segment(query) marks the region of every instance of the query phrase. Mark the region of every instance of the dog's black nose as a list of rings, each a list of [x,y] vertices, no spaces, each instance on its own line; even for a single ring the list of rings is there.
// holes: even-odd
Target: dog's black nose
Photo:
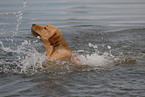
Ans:
[[[36,25],[37,24],[32,24],[32,27]]]

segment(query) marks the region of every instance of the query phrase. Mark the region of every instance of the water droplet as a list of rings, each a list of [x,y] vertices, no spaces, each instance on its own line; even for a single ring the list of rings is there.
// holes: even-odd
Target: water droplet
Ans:
[[[108,49],[111,49],[111,46],[107,46]]]

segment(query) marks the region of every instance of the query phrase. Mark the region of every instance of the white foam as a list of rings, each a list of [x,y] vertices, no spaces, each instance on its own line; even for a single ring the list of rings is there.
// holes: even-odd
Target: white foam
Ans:
[[[98,46],[96,45],[94,45],[90,43],[88,44],[90,48],[91,46],[94,50],[95,51],[90,54],[88,54],[89,51],[82,50],[77,51],[80,52],[81,51],[81,53],[86,52],[87,52],[87,54],[85,54],[79,55],[80,59],[82,63],[82,65],[97,66],[110,66],[108,65],[113,64],[112,56],[113,57],[115,57],[111,54],[110,50],[109,52],[105,52],[103,53],[98,51]],[[108,49],[111,50],[111,46],[107,46]]]
[[[95,53],[84,55],[80,55],[80,59],[83,64],[82,65],[96,66],[104,66],[102,67],[107,66],[108,66],[113,62],[109,59],[111,59],[108,53],[105,53],[101,55],[96,52],[93,52]]]

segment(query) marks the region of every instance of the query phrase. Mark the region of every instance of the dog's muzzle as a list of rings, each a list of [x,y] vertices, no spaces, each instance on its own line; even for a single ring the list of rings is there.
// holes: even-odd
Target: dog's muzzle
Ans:
[[[32,34],[36,37],[39,36],[41,36],[37,33],[31,28],[31,30]]]
[[[36,36],[34,37],[39,37],[37,36],[41,37],[38,33],[33,30],[33,27],[37,24],[32,24],[31,31],[32,35]]]

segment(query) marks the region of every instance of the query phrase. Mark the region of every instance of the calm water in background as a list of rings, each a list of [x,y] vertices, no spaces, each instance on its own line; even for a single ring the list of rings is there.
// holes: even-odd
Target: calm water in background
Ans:
[[[145,97],[145,34],[145,0],[0,0],[0,97],[6,96],[9,97],[21,96],[49,97]],[[83,65],[81,66],[68,62],[62,62],[50,63],[50,66],[46,67],[42,67],[42,64],[47,60],[46,53],[43,43],[31,35],[30,28],[33,23],[35,23],[43,26],[49,24],[56,26],[60,29],[67,43],[72,50],[80,55]]]

